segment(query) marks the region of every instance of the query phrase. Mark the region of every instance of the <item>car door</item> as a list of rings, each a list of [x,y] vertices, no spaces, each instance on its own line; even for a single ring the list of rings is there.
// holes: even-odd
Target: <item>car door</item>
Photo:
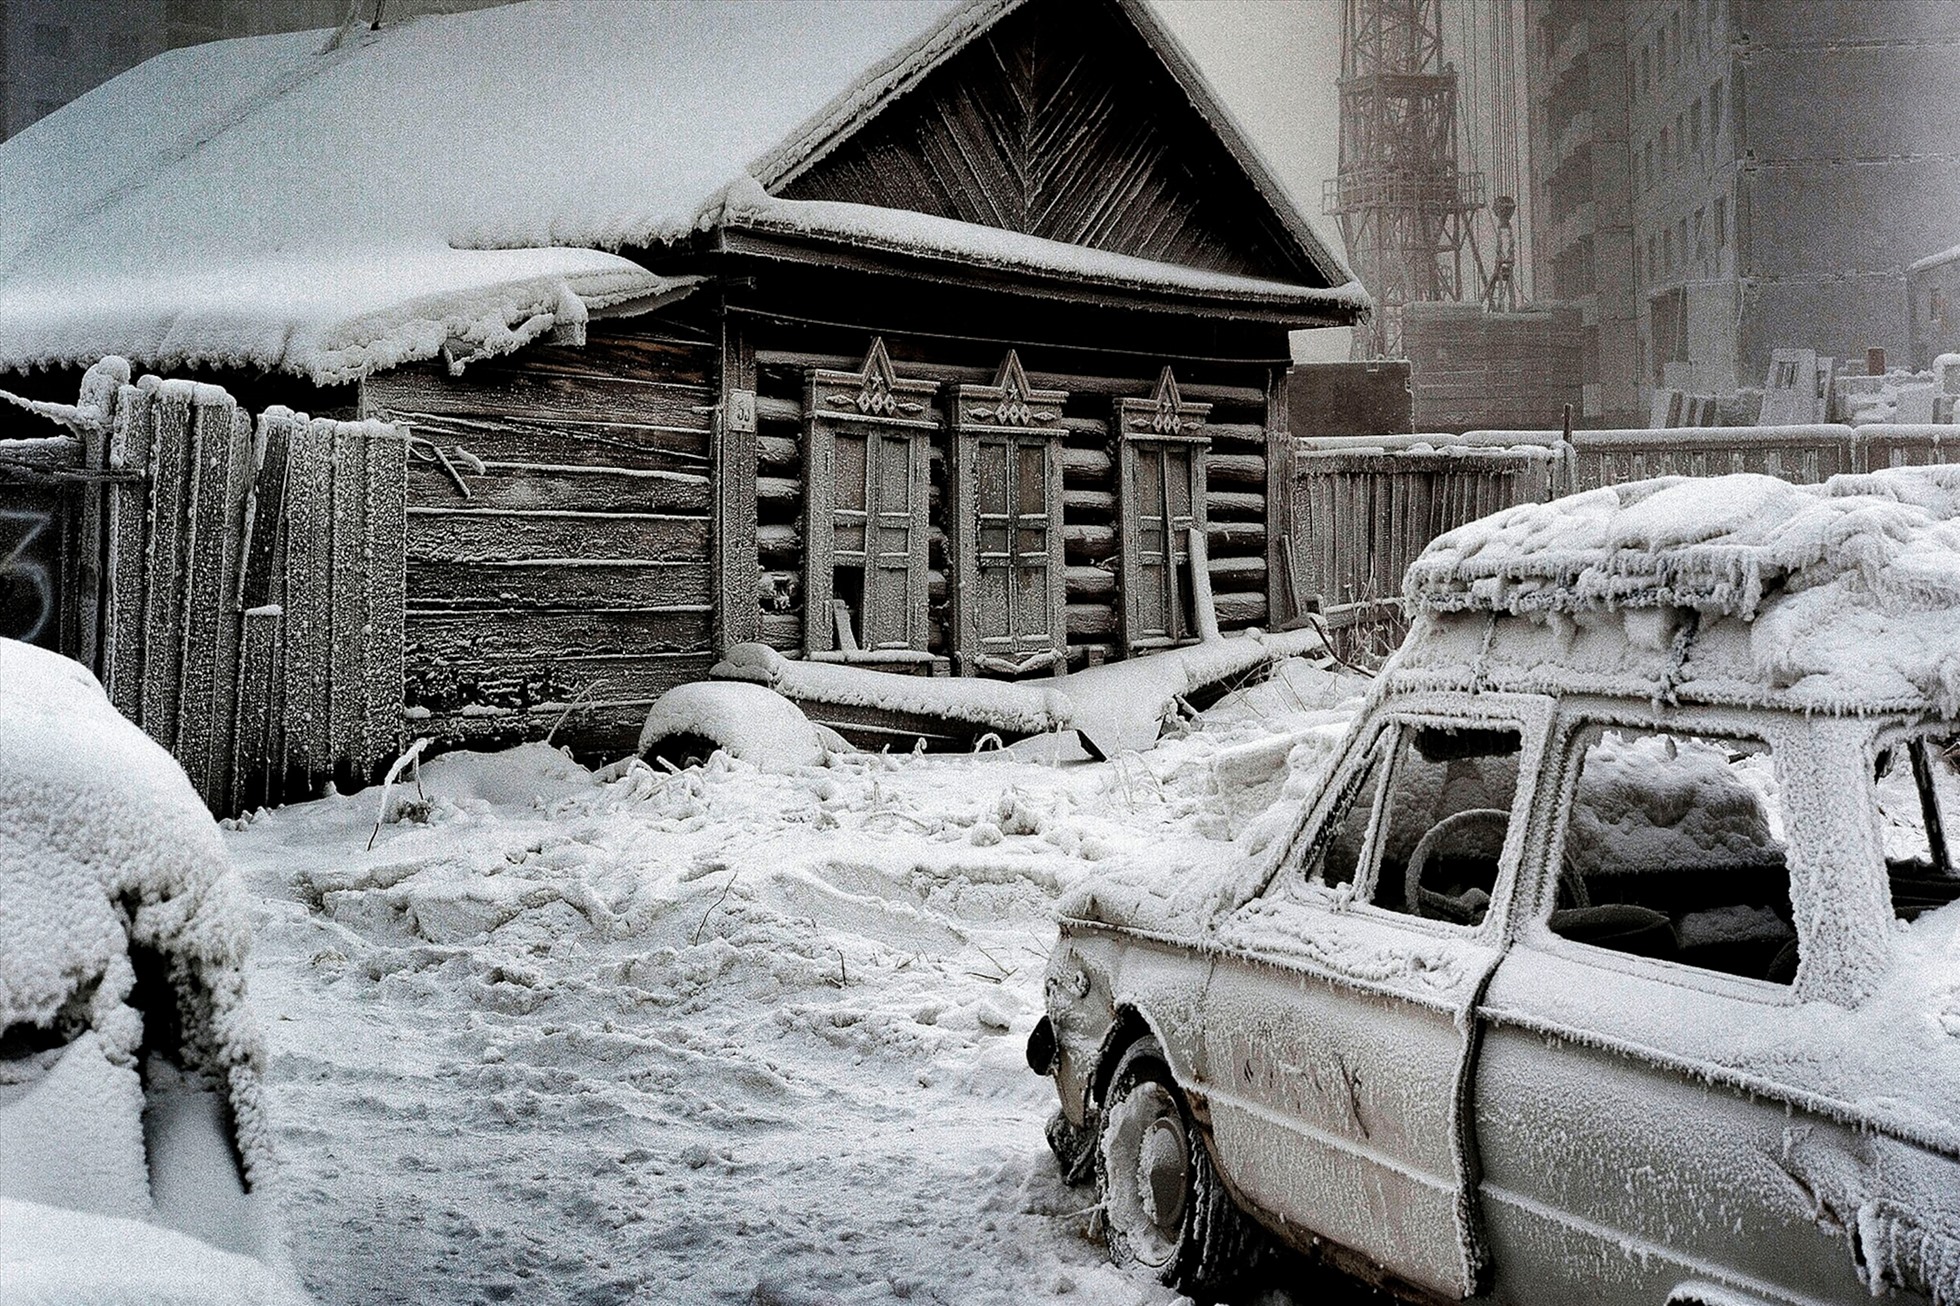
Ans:
[[[1476,1000],[1498,957],[1504,897],[1512,880],[1550,710],[1545,700],[1495,695],[1459,696],[1408,701],[1377,716],[1372,733],[1357,738],[1300,844],[1263,892],[1224,924],[1204,1012],[1211,1133],[1219,1166],[1246,1199],[1293,1232],[1330,1239],[1424,1288],[1459,1297],[1477,1290],[1483,1263],[1471,1189],[1473,1162],[1463,1106]]]
[[[1771,713],[1710,712],[1689,717],[1633,707],[1584,709],[1561,724],[1538,821],[1550,832],[1540,864],[1516,897],[1513,938],[1482,1002],[1473,1112],[1497,1297],[1506,1301],[1664,1302],[1683,1295],[1709,1301],[1853,1301],[1870,1295],[1859,1282],[1847,1226],[1858,1218],[1830,1194],[1871,1143],[1818,1107],[1816,1094],[1790,1091],[1785,1073],[1831,1055],[1819,1046],[1832,1001],[1849,953],[1881,958],[1890,918],[1872,823],[1835,820],[1836,799],[1870,784],[1870,759],[1857,722],[1810,725]],[[1723,1284],[1728,1296],[1697,1296],[1696,1282]]]

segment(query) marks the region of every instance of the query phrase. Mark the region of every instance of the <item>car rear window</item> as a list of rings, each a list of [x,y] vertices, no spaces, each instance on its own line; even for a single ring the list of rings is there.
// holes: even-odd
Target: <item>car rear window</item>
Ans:
[[[1548,922],[1555,934],[1609,950],[1648,956],[1716,972],[1787,984],[1795,977],[1798,958],[1797,935],[1792,922],[1780,788],[1768,745],[1755,739],[1593,725],[1578,740],[1578,776],[1564,840],[1556,900]]]
[[[1875,799],[1879,815],[1892,902],[1897,916],[1906,921],[1960,898],[1960,843],[1956,843],[1955,819],[1960,819],[1960,737],[1899,737],[1889,740],[1879,749],[1874,770]]]

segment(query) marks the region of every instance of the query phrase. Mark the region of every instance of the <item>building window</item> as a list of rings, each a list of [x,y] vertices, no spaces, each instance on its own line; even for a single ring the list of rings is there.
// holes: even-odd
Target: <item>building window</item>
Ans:
[[[1695,159],[1700,160],[1702,144],[1702,126],[1703,108],[1701,99],[1697,99],[1691,107],[1688,118],[1689,134],[1689,152]]]
[[[1934,286],[1929,288],[1928,295],[1928,322],[1937,325],[1943,322],[1944,315],[1944,292],[1942,287]]]
[[[1726,247],[1727,241],[1727,202],[1725,196],[1717,196],[1714,201],[1714,233],[1715,246],[1718,251]]]
[[[1663,273],[1672,273],[1675,259],[1674,250],[1674,242],[1672,230],[1663,231],[1661,243]]]
[[[1705,260],[1708,256],[1709,248],[1705,226],[1705,209],[1698,208],[1693,216],[1692,229],[1694,240],[1695,255],[1698,260]]]
[[[31,44],[34,55],[44,58],[67,58],[71,51],[71,29],[67,24],[35,23],[32,29]]]
[[[1640,53],[1639,74],[1640,91],[1644,94],[1650,92],[1652,72],[1651,47],[1643,46]]]
[[[1671,130],[1664,126],[1661,133],[1659,150],[1662,176],[1666,174],[1672,162],[1673,146],[1673,140]]]
[[[813,369],[807,383],[820,401],[805,415],[804,460],[808,479],[805,572],[805,652],[812,657],[849,661],[871,652],[888,655],[910,651],[929,663],[928,566],[929,496],[928,451],[940,428],[930,417],[859,416],[869,411],[864,399],[884,397],[928,415],[940,384],[896,376],[881,338],[874,340],[861,373]]]
[[[1667,35],[1664,27],[1657,35],[1655,46],[1656,51],[1655,62],[1655,75],[1657,80],[1663,79],[1666,75],[1667,65]]]
[[[1689,242],[1687,217],[1685,215],[1676,223],[1676,243],[1679,250],[1684,274],[1691,255],[1691,247]]]
[[[1708,96],[1709,110],[1709,122],[1708,129],[1712,146],[1719,150],[1719,145],[1716,140],[1722,130],[1722,124],[1724,97],[1724,87],[1722,79],[1718,78],[1712,85]]]
[[[1669,27],[1672,39],[1671,46],[1675,62],[1678,66],[1682,56],[1681,21],[1679,10],[1676,10],[1670,17]]]
[[[1647,240],[1646,258],[1648,273],[1648,280],[1650,284],[1659,280],[1661,275],[1661,267],[1659,261],[1657,237],[1651,234]]]
[[[1645,188],[1650,190],[1654,187],[1655,169],[1655,149],[1654,144],[1650,139],[1644,147],[1644,164]]]
[[[1678,168],[1686,159],[1687,136],[1685,121],[1685,113],[1677,114],[1674,125],[1675,163]]]

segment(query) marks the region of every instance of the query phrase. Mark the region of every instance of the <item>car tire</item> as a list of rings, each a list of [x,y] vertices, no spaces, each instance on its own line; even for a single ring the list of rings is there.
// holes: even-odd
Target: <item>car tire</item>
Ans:
[[[1093,1157],[1107,1251],[1116,1266],[1153,1275],[1160,1282],[1199,1301],[1215,1301],[1246,1278],[1264,1241],[1258,1229],[1236,1206],[1212,1164],[1208,1147],[1200,1136],[1156,1039],[1145,1037],[1129,1046],[1114,1069],[1104,1096]]]

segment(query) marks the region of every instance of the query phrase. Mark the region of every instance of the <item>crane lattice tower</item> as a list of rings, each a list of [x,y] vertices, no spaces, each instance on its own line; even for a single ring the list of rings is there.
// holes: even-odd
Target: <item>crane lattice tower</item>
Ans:
[[[1344,0],[1338,176],[1324,184],[1323,212],[1337,217],[1351,266],[1377,304],[1370,327],[1355,332],[1356,357],[1400,357],[1402,309],[1409,302],[1463,299],[1465,248],[1477,259],[1470,217],[1482,207],[1483,176],[1459,165],[1457,125],[1458,74],[1443,58],[1442,0]],[[1472,298],[1484,288],[1473,280]]]

